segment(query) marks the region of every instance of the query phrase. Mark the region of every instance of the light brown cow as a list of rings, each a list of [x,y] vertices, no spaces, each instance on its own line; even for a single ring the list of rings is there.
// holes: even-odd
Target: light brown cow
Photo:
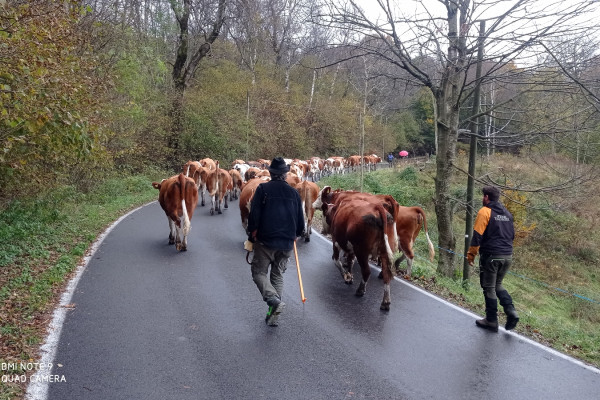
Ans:
[[[152,186],[159,190],[159,202],[161,206],[168,218],[170,231],[169,236],[169,244],[175,244],[177,250],[187,251],[187,237],[191,229],[191,220],[198,201],[198,191],[194,180],[181,173],[159,183],[157,182],[152,182]]]
[[[221,204],[224,200],[224,208],[228,208],[228,203],[227,194],[233,187],[232,179],[227,170],[219,168],[219,163],[216,161],[216,170],[208,170],[205,168],[201,173],[201,178],[206,184],[206,190],[210,198],[211,202],[210,214],[213,216],[216,210],[218,214],[222,214]]]
[[[255,178],[269,177],[270,179],[270,172],[268,170],[264,169],[262,170],[261,170],[256,174]]]
[[[263,177],[250,180],[243,185],[242,190],[240,196],[239,205],[242,225],[247,234],[248,219],[250,212],[250,208],[252,199],[257,188],[259,184],[269,181],[271,178]]]
[[[429,259],[432,263],[435,256],[435,252],[433,244],[430,239],[428,232],[426,218],[424,211],[419,207],[409,207],[399,206],[398,216],[396,218],[396,228],[398,236],[398,240],[399,249],[402,253],[401,257],[396,260],[394,264],[397,273],[401,272],[399,268],[401,262],[405,259],[407,260],[407,268],[405,274],[405,278],[410,278],[412,273],[412,266],[414,258],[414,252],[413,247],[416,239],[423,227],[429,250]]]
[[[200,184],[198,180],[199,180],[199,172],[197,175],[196,172],[203,168],[199,161],[193,161],[189,160],[182,168],[182,172],[186,177],[190,177],[194,179],[198,188]]]
[[[300,179],[295,173],[289,172],[286,175],[286,181],[290,186],[294,187],[299,183],[302,181]]]
[[[202,166],[210,170],[215,170],[217,167],[215,161],[210,158],[205,158],[199,161]]]
[[[334,156],[335,157],[331,157],[332,161],[333,172],[337,174],[342,174],[344,173],[344,169],[347,167],[347,163],[346,159],[342,157]]]
[[[262,159],[258,159],[257,162],[260,163],[261,166],[259,167],[262,169],[268,168],[270,165],[271,160]]]
[[[347,162],[346,163],[348,167],[351,171],[356,171],[361,164],[361,156],[357,155],[352,155],[347,158]]]
[[[395,230],[393,216],[387,212],[380,201],[370,201],[350,197],[335,204],[323,203],[322,207],[325,218],[329,220],[333,245],[333,258],[335,263],[347,284],[353,284],[352,267],[356,258],[360,267],[362,279],[356,293],[357,297],[364,295],[371,270],[369,263],[370,258],[381,260],[384,282],[384,294],[380,308],[386,311],[390,309],[391,300],[390,291],[390,282],[392,278],[391,266],[393,255],[397,248],[393,238]],[[340,251],[344,251],[345,263],[340,262]]]
[[[301,181],[304,177],[304,170],[302,166],[298,164],[293,162],[290,166],[289,173],[291,173],[299,177]]]
[[[305,228],[304,233],[305,242],[309,242],[312,231],[312,223],[314,215],[315,209],[313,206],[313,204],[316,200],[319,194],[319,188],[317,184],[313,182],[307,181],[302,181],[294,186],[299,193],[302,201],[302,206],[304,211],[306,224]]]
[[[231,201],[234,199],[238,199],[242,189],[243,181],[242,177],[240,173],[237,169],[232,169],[228,171],[232,179],[232,182],[233,188],[230,192],[230,195],[229,200]]]
[[[256,167],[251,167],[247,169],[244,175],[245,181],[247,182],[255,178],[261,171],[261,169]]]

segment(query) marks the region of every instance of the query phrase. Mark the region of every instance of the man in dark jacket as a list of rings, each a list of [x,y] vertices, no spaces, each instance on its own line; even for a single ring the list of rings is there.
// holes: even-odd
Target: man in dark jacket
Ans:
[[[477,326],[497,332],[498,331],[497,304],[498,298],[508,318],[504,329],[510,330],[515,328],[519,320],[510,295],[502,285],[503,278],[510,268],[512,261],[514,230],[513,215],[499,202],[500,192],[498,188],[491,186],[487,186],[482,189],[483,197],[483,206],[478,212],[474,225],[474,229],[470,246],[467,256],[469,265],[473,265],[475,257],[479,251],[480,282],[484,296],[486,317],[476,321]]]
[[[266,323],[271,326],[277,326],[279,317],[286,304],[281,300],[283,287],[283,274],[292,251],[294,242],[304,232],[304,218],[301,199],[298,192],[288,184],[285,180],[289,167],[281,157],[277,157],[272,160],[269,169],[271,180],[258,186],[251,202],[248,224],[249,239],[253,244],[254,255],[251,266],[252,278],[269,308],[267,314]],[[269,278],[269,268],[271,267]]]

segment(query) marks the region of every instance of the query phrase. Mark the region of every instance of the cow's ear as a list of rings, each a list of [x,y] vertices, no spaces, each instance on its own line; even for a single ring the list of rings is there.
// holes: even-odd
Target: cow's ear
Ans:
[[[329,195],[329,194],[331,191],[331,187],[329,186],[325,186],[323,189],[323,190],[322,194],[325,195]]]

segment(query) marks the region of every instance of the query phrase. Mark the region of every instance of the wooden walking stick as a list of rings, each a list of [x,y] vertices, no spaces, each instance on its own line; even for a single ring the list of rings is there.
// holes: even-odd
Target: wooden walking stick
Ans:
[[[306,299],[304,295],[303,287],[300,269],[299,262],[298,254],[297,249],[296,242],[294,239],[294,251],[297,268],[299,283],[301,298],[301,299],[304,304],[307,299]]]

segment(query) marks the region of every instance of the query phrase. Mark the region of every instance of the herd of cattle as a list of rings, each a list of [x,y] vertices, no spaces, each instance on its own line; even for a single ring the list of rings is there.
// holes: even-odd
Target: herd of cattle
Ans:
[[[426,218],[421,207],[402,207],[391,195],[376,195],[353,191],[333,190],[327,185],[321,190],[315,182],[324,175],[337,174],[355,170],[362,165],[373,170],[382,159],[373,155],[364,157],[352,156],[347,158],[333,157],[326,160],[314,157],[309,160],[285,159],[291,169],[285,180],[292,186],[297,189],[301,197],[305,216],[305,241],[310,241],[314,213],[318,208],[323,214],[323,233],[331,235],[333,246],[333,259],[346,284],[353,284],[352,267],[357,260],[363,277],[355,295],[363,296],[370,273],[369,259],[376,260],[381,266],[380,276],[384,282],[384,294],[380,309],[388,311],[390,306],[390,282],[393,276],[392,265],[398,274],[401,261],[407,260],[406,276],[410,276],[414,257],[413,246],[420,231],[424,228],[429,250],[429,258],[433,262],[434,248],[428,234]],[[187,237],[191,228],[191,220],[200,195],[201,205],[205,206],[205,195],[210,199],[210,214],[222,213],[222,207],[228,208],[228,202],[238,198],[242,227],[247,230],[250,203],[258,185],[271,179],[268,169],[270,161],[262,159],[246,163],[242,160],[234,160],[229,171],[221,168],[218,163],[209,158],[198,161],[188,161],[178,175],[151,184],[159,191],[159,203],[167,215],[170,231],[168,244],[175,244],[177,249],[183,251],[187,250]],[[394,263],[394,255],[399,250],[402,254]]]

